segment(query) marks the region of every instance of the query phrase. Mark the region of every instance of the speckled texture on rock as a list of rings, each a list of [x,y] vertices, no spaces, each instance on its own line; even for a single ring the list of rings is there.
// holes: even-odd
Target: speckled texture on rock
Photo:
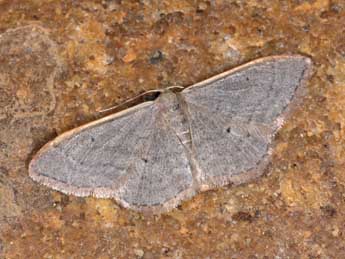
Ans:
[[[222,0],[206,1],[40,1],[0,0],[0,33],[26,25],[43,27],[52,41],[56,42],[57,54],[63,64],[62,73],[55,78],[53,91],[56,98],[56,107],[48,114],[51,99],[36,99],[42,89],[33,86],[37,81],[27,81],[28,87],[21,87],[29,107],[25,112],[43,111],[42,115],[15,119],[11,116],[2,116],[0,123],[0,197],[1,213],[8,211],[0,220],[0,252],[3,258],[244,258],[342,258],[344,253],[345,165],[345,4],[342,0],[284,1],[226,1]],[[189,85],[245,62],[265,55],[298,53],[311,56],[315,65],[315,72],[308,86],[309,94],[302,104],[277,135],[272,163],[267,167],[265,176],[256,182],[232,188],[228,187],[198,195],[169,213],[152,217],[121,208],[111,200],[67,196],[38,185],[29,179],[26,165],[36,150],[57,134],[102,116],[96,111],[122,102],[146,90],[161,88],[171,85]],[[10,95],[6,98],[0,97],[0,107],[16,96]],[[0,62],[0,68],[9,66]]]

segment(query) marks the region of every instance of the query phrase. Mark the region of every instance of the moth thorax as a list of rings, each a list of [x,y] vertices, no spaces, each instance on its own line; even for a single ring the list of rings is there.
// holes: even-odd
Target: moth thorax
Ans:
[[[159,107],[163,113],[168,112],[173,112],[179,109],[179,102],[176,94],[169,90],[166,90],[160,95],[156,101]]]
[[[163,93],[160,97],[159,103],[158,103],[161,110],[163,116],[165,120],[175,132],[180,140],[185,146],[189,146],[191,140],[190,129],[185,111],[183,108],[183,104],[178,97],[178,95],[170,91],[168,91]]]

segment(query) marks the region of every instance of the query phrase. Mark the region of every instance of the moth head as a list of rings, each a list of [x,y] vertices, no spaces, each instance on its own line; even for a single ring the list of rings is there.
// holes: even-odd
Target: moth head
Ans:
[[[177,96],[173,91],[169,89],[165,89],[156,100],[158,106],[163,110],[170,111],[172,112],[179,109],[179,102]]]

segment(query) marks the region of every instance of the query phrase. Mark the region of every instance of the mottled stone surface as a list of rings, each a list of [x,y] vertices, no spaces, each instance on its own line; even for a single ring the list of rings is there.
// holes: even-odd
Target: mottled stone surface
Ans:
[[[38,1],[0,0],[0,125],[0,258],[248,258],[342,258],[345,250],[345,30],[345,2],[341,0],[245,1],[214,0],[210,1]],[[87,198],[83,199],[64,195],[37,184],[28,177],[27,166],[33,154],[46,142],[61,132],[102,116],[97,110],[118,104],[146,90],[175,85],[186,86],[258,57],[290,53],[298,53],[310,56],[315,64],[314,74],[308,86],[309,93],[304,102],[277,135],[272,163],[267,167],[265,176],[253,183],[231,188],[230,186],[198,195],[171,212],[160,216],[148,216],[121,208],[111,200]],[[28,31],[41,32],[34,35]]]

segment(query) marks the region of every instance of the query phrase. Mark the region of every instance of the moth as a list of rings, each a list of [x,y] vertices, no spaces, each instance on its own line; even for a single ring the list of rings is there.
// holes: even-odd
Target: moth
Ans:
[[[64,133],[45,145],[30,162],[29,175],[36,181],[64,193],[79,196],[94,196],[100,198],[113,198],[124,207],[140,211],[158,213],[170,210],[199,192],[226,185],[245,183],[261,175],[270,157],[274,135],[282,125],[287,116],[302,99],[306,91],[305,82],[309,78],[312,65],[310,58],[298,55],[287,55],[261,58],[235,68],[188,87],[177,93],[170,89],[162,90],[158,98],[108,116]]]

